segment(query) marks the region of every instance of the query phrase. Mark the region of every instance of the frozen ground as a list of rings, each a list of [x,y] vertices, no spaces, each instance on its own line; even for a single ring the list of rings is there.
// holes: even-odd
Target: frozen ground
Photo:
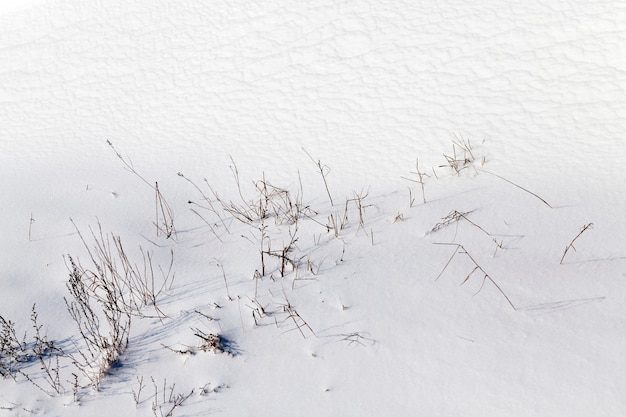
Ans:
[[[549,4],[490,1],[359,2],[328,0],[313,2],[89,1],[0,3],[0,180],[1,316],[15,327],[18,345],[4,345],[0,360],[7,377],[0,380],[0,415],[126,415],[149,416],[260,415],[621,416],[626,406],[626,323],[624,312],[626,271],[624,141],[626,126],[626,8],[618,2],[553,1]],[[155,306],[133,306],[128,345],[93,390],[91,367],[71,363],[89,357],[86,343],[68,312],[69,254],[89,271],[95,270],[79,232],[89,247],[118,235],[131,264],[143,273],[145,254],[150,253],[158,287],[173,258],[170,277]],[[56,347],[41,354],[51,378],[42,370],[30,315],[35,303],[41,331]],[[221,336],[223,352],[203,351],[198,334]],[[158,203],[169,203],[176,231],[167,239],[163,222],[172,218]],[[236,163],[242,198],[232,172]],[[265,219],[254,212],[267,207]]]

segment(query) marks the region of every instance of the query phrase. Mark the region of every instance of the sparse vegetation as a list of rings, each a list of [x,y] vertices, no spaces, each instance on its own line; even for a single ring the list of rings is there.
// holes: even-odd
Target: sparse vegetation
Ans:
[[[17,336],[15,328],[15,323],[0,316],[0,374],[3,378],[14,377],[15,373],[19,369],[19,365],[27,360],[26,352],[27,350],[25,341]]]
[[[20,340],[17,336],[14,323],[0,316],[0,375],[4,378],[10,377],[16,379],[19,374],[47,395],[62,394],[64,390],[60,377],[59,356],[64,355],[63,351],[47,338],[42,326],[38,321],[38,315],[35,304],[31,310],[31,320],[34,333],[31,339],[27,338],[27,332]],[[32,376],[25,369],[33,363],[38,363],[41,373]]]
[[[119,151],[114,146],[111,141],[107,140],[107,143],[129,172],[133,173],[137,177],[155,192],[155,219],[154,224],[156,228],[156,235],[159,236],[163,233],[167,239],[176,237],[176,230],[174,224],[174,220],[173,211],[161,192],[157,181],[154,185],[143,177],[134,167],[132,163],[129,159],[123,157]]]
[[[121,237],[113,234],[105,235],[99,222],[97,233],[90,227],[90,233],[92,240],[91,246],[87,241],[78,227],[74,224],[75,229],[82,242],[91,262],[92,268],[84,267],[78,262],[72,263],[71,256],[69,268],[73,271],[75,266],[80,280],[86,282],[86,287],[96,289],[91,297],[101,303],[107,303],[109,298],[100,294],[99,290],[118,292],[120,298],[118,302],[121,309],[128,314],[142,317],[149,316],[143,309],[149,307],[153,309],[156,316],[164,319],[165,315],[158,306],[158,300],[165,290],[172,287],[175,276],[172,270],[174,259],[173,250],[170,250],[170,261],[166,270],[158,266],[158,275],[153,264],[153,254],[140,247],[141,263],[131,261],[122,243]]]
[[[74,365],[88,379],[91,386],[98,388],[104,376],[128,347],[131,325],[131,310],[125,303],[125,295],[117,282],[109,280],[104,274],[91,274],[68,256],[68,265],[70,272],[67,287],[72,298],[65,300],[68,312],[76,324],[84,343],[84,349],[77,346],[78,354],[72,357]]]
[[[425,179],[430,176],[426,173],[421,171],[419,167],[419,159],[416,159],[416,167],[415,171],[411,172],[411,174],[416,175],[417,179],[410,178],[402,176],[403,179],[420,184],[421,191],[422,195],[422,200],[424,204],[426,203],[425,190]],[[409,207],[413,207],[415,202],[413,197],[411,188],[409,186]]]
[[[131,329],[132,317],[142,318],[153,317],[162,320],[167,317],[158,306],[158,299],[165,290],[171,287],[174,277],[172,272],[173,254],[167,271],[160,268],[161,279],[156,278],[151,253],[141,249],[143,268],[139,268],[136,263],[131,261],[125,250],[120,237],[114,235],[106,236],[99,222],[97,233],[90,229],[93,245],[89,245],[76,225],[77,232],[89,256],[93,268],[86,267],[70,255],[66,257],[69,274],[69,279],[66,285],[71,297],[65,300],[68,312],[76,324],[84,344],[76,347],[77,353],[69,356],[77,370],[87,379],[92,387],[98,388],[102,379],[128,347]],[[145,313],[145,307],[154,309],[154,316]]]
[[[464,245],[452,243],[435,243],[441,245],[453,246],[455,249],[452,255],[446,263],[443,269],[436,278],[437,281],[446,270],[456,255],[461,254],[466,256],[474,266],[461,283],[461,286],[468,281],[477,271],[483,275],[483,282],[477,293],[480,292],[486,281],[488,281],[494,285],[498,291],[506,300],[509,305],[515,310],[518,308],[513,304],[511,300],[498,284],[483,268],[465,248]]]
[[[450,167],[453,171],[455,175],[460,175],[461,172],[466,169],[473,166],[474,162],[477,160],[470,140],[466,139],[461,136],[457,136],[452,142],[452,154],[442,154],[446,160],[446,165],[440,165],[440,167]],[[484,158],[480,160],[484,165]],[[423,178],[420,174],[420,180]],[[419,169],[417,171],[419,174]]]
[[[211,278],[217,280],[216,300],[212,305],[216,312],[225,307],[229,314],[238,313],[242,332],[259,327],[270,326],[283,333],[297,332],[305,339],[328,337],[351,346],[369,347],[379,343],[366,332],[344,332],[325,337],[314,321],[309,322],[312,307],[292,296],[302,287],[318,285],[323,289],[325,269],[343,263],[347,245],[351,244],[347,230],[358,236],[361,229],[374,245],[374,229],[368,225],[370,208],[375,206],[367,190],[356,191],[341,204],[335,205],[327,183],[329,168],[304,150],[319,170],[330,205],[320,209],[314,209],[304,201],[304,192],[299,174],[296,188],[280,187],[269,181],[263,172],[260,179],[243,185],[236,163],[231,158],[232,198],[222,197],[228,193],[216,189],[205,179],[201,187],[179,172],[178,176],[190,183],[200,195],[196,201],[188,200],[192,214],[201,220],[220,244],[237,244],[242,258],[251,250],[253,262],[245,280],[232,273],[232,260],[227,265],[221,255],[207,256],[217,268],[208,268]],[[131,327],[137,320],[150,319],[164,326],[173,322],[160,306],[173,286],[174,249],[169,249],[169,264],[165,269],[155,265],[155,254],[140,247],[134,258],[126,249],[120,236],[105,233],[99,221],[96,227],[85,234],[71,221],[86,253],[86,263],[71,254],[64,257],[68,271],[66,306],[81,338],[70,338],[71,349],[63,350],[47,338],[34,306],[31,315],[34,337],[19,337],[14,323],[0,316],[0,375],[4,378],[24,378],[51,397],[72,392],[76,402],[89,387],[99,389],[105,377],[123,360],[131,345]],[[161,345],[177,355],[192,356],[206,352],[235,356],[240,353],[235,343],[224,336],[218,314],[204,314],[207,305],[191,307],[197,320],[213,322],[207,331],[200,326],[189,325],[197,343]],[[175,384],[158,387],[153,377],[154,396],[147,395],[144,378],[137,376],[132,395],[136,408],[149,405],[154,417],[170,416],[189,399],[196,389],[176,393]],[[486,282],[490,283],[514,310],[520,310],[489,271],[477,250],[470,254],[464,245],[456,242],[457,233],[451,242],[434,242],[454,249],[435,280],[439,280],[461,256],[471,269],[462,273],[461,286],[478,274],[482,280],[476,294],[482,291]],[[494,255],[505,247],[503,242],[477,219],[474,211],[452,210],[425,233],[427,237],[452,226],[463,232],[475,230],[495,244]],[[484,164],[469,140],[459,137],[453,141],[451,154],[444,154],[447,164],[438,167],[452,170],[451,178],[470,168],[496,176],[533,195],[549,206],[541,197],[502,177],[475,167],[478,161]],[[138,174],[129,160],[125,158],[108,142],[126,168],[155,190],[157,235],[179,244],[172,210],[163,197],[157,182],[153,185]],[[422,202],[426,204],[425,183],[432,177],[420,168],[418,159],[411,177],[401,177],[420,186]],[[413,217],[398,211],[393,220],[388,216],[384,223],[403,224],[393,227],[402,228],[414,224]],[[568,244],[560,260],[561,265],[577,239],[594,224],[588,223]],[[316,252],[330,241],[337,246],[320,257]],[[413,191],[409,186],[409,208],[416,206]],[[378,241],[386,239],[376,227]],[[32,214],[28,234],[30,242],[33,219]],[[460,223],[467,224],[472,228],[459,229]],[[28,368],[37,363],[38,372]],[[341,302],[341,312],[349,308]]]

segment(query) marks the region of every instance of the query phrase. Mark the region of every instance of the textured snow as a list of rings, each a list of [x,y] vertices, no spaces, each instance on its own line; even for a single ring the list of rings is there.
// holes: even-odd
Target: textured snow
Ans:
[[[215,1],[61,1],[15,10],[11,1],[0,5],[0,228],[2,315],[29,329],[30,307],[35,301],[51,338],[78,337],[63,304],[67,272],[62,255],[83,250],[69,217],[84,231],[99,220],[107,231],[121,235],[128,248],[145,247],[155,250],[165,265],[169,246],[175,250],[177,284],[163,302],[171,319],[165,324],[138,322],[128,353],[100,393],[88,393],[79,406],[67,395],[50,399],[26,381],[0,380],[0,404],[11,415],[133,414],[135,407],[131,393],[138,376],[173,382],[182,390],[209,384],[217,391],[191,400],[173,415],[397,415],[620,416],[625,407],[626,359],[623,280],[626,273],[624,143],[626,121],[626,6],[614,1],[507,2],[503,1]],[[258,251],[243,228],[218,242],[186,202],[200,199],[196,190],[175,174],[181,172],[200,184],[205,177],[226,198],[237,198],[229,166],[235,161],[247,193],[264,172],[272,183],[296,191],[300,175],[306,200],[316,209],[331,210],[321,178],[303,148],[330,168],[327,178],[339,213],[353,193],[369,192],[365,231],[354,225],[338,240],[311,225],[302,226],[300,248],[324,266],[314,281],[265,281],[258,300],[276,308],[284,291],[316,332],[317,337],[270,326],[255,326],[248,306],[256,291],[250,278],[258,267]],[[160,346],[194,342],[188,327],[202,325],[193,309],[219,314],[221,330],[236,342],[242,354],[180,358]],[[150,183],[157,181],[176,214],[179,243],[154,239],[154,192],[125,168],[107,144],[108,139]],[[462,244],[492,275],[517,307],[514,311],[501,294],[478,275],[458,286],[473,267],[459,254],[437,281],[454,248],[432,244],[451,241]],[[439,166],[457,138],[469,138],[480,160],[458,178]],[[429,236],[425,234],[452,210],[472,213],[470,218],[507,245],[495,257],[492,239],[465,222]],[[400,178],[415,170],[416,157],[428,174],[425,205],[418,185]],[[567,243],[588,223],[593,222],[563,266],[558,263]],[[503,176],[548,200],[552,209],[527,192],[480,169]],[[218,260],[225,268],[236,301],[228,301]],[[148,399],[136,415],[153,415]],[[409,208],[408,185],[417,204]],[[317,234],[323,234],[322,245],[313,244]],[[210,311],[213,302],[225,307]]]

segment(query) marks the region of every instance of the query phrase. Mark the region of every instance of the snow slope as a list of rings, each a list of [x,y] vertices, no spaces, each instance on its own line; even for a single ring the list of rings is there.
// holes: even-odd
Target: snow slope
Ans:
[[[626,324],[623,313],[626,260],[623,157],[626,126],[626,7],[614,1],[501,2],[321,0],[317,2],[81,1],[64,0],[0,14],[0,218],[2,254],[0,316],[14,322],[18,334],[33,334],[30,316],[34,302],[49,339],[74,356],[85,344],[66,309],[67,254],[89,266],[89,256],[76,230],[92,245],[89,228],[120,236],[133,263],[143,264],[139,246],[153,253],[154,266],[167,269],[173,252],[175,279],[159,297],[158,305],[167,318],[133,318],[128,348],[103,379],[98,391],[84,386],[74,399],[72,373],[80,374],[79,386],[90,383],[65,355],[60,358],[62,394],[47,395],[25,378],[24,373],[50,391],[36,362],[25,363],[23,373],[0,381],[0,415],[167,415],[178,394],[194,393],[172,411],[172,415],[265,415],[620,416],[626,405]],[[207,182],[225,203],[243,204],[232,173],[236,165],[245,202],[260,200],[253,182],[264,179],[309,207],[295,222],[253,219],[247,225],[221,209]],[[172,240],[155,231],[155,183],[172,210],[177,233]],[[226,353],[176,354],[200,343],[192,328],[221,335],[229,342]],[[295,237],[284,273],[277,254]],[[445,160],[455,152],[463,168],[458,176]],[[454,210],[465,215],[431,233]],[[564,248],[591,222],[562,260]],[[197,187],[219,208],[212,212]],[[425,194],[415,173],[418,158]],[[267,270],[260,278],[262,249]],[[346,227],[334,232],[331,220]],[[471,146],[471,156],[457,145]]]
[[[41,4],[45,2],[41,0],[19,0],[21,1],[13,0],[2,0],[0,3],[0,14],[6,15],[7,14],[14,14],[17,12],[24,12],[25,9],[28,9]]]

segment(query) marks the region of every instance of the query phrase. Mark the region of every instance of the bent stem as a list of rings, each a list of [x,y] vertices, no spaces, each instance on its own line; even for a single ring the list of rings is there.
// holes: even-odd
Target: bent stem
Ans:
[[[454,246],[455,248],[454,252],[445,265],[443,269],[439,274],[435,280],[438,280],[458,253],[466,255],[475,266],[472,271],[468,274],[461,284],[461,285],[468,281],[471,276],[477,271],[480,271],[483,275],[483,283],[480,288],[476,294],[477,294],[481,291],[485,281],[490,281],[502,295],[508,303],[515,311],[519,309],[513,304],[511,300],[497,283],[478,263],[464,247],[463,245],[454,243],[434,243],[437,245]]]

